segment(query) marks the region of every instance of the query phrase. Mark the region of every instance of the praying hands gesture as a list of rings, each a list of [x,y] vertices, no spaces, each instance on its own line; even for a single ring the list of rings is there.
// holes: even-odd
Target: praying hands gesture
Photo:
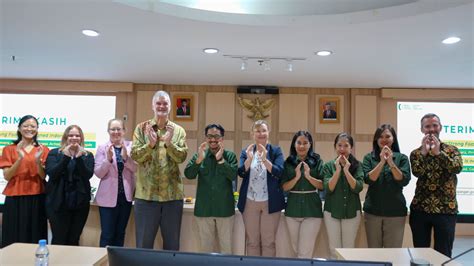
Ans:
[[[430,151],[433,155],[439,155],[440,153],[440,141],[435,134],[427,134],[423,137],[422,141],[421,150],[422,155],[426,156]]]
[[[393,153],[391,149],[387,146],[384,146],[381,151],[380,155],[380,159],[382,164],[388,163],[390,167],[394,165],[393,158]]]
[[[267,151],[265,146],[261,144],[258,144],[257,148],[257,152],[256,153],[261,162],[264,163],[266,162]]]

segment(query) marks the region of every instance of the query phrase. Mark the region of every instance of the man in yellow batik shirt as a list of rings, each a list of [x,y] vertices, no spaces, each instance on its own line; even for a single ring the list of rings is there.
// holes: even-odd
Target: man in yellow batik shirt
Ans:
[[[186,134],[183,128],[169,120],[171,103],[169,94],[164,91],[158,91],[153,95],[152,106],[155,115],[153,119],[138,124],[134,131],[131,156],[138,164],[134,211],[135,216],[136,244],[137,248],[153,248],[154,243],[157,232],[160,227],[163,241],[163,250],[179,250],[180,232],[183,208],[183,200],[184,196],[182,179],[178,168],[179,164],[185,161],[187,154]]]

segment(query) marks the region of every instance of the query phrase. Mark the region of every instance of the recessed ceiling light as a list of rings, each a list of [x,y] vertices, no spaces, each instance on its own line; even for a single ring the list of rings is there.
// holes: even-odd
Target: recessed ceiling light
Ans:
[[[444,39],[442,42],[442,43],[447,44],[453,44],[459,42],[461,39],[458,37],[451,37]]]
[[[86,30],[82,30],[82,33],[87,36],[91,37],[95,37],[99,36],[99,32],[94,30],[88,29],[84,29]]]
[[[209,54],[214,54],[219,52],[220,51],[216,48],[207,48],[203,49],[203,52]]]
[[[319,51],[315,53],[316,55],[321,56],[328,56],[332,54],[332,53],[331,51],[327,51],[323,50],[324,51]]]

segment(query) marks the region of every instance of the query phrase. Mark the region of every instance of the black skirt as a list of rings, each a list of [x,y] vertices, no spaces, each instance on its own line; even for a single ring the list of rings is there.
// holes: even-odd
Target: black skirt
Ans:
[[[45,197],[44,193],[39,195],[15,196],[7,196],[5,200],[2,225],[2,237],[1,248],[5,247],[13,243],[19,242],[24,243],[37,243],[41,239],[47,239],[47,221],[45,207]]]

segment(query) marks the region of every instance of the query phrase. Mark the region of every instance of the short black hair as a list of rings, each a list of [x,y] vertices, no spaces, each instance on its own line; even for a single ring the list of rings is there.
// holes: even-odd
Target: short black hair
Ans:
[[[218,129],[220,132],[221,136],[224,136],[225,131],[223,127],[219,124],[210,124],[206,126],[205,131],[205,135],[207,135],[209,129],[214,128]]]
[[[426,114],[421,118],[420,123],[422,127],[423,125],[423,120],[426,119],[436,117],[441,125],[441,121],[439,117],[439,116],[433,113],[428,113]]]

